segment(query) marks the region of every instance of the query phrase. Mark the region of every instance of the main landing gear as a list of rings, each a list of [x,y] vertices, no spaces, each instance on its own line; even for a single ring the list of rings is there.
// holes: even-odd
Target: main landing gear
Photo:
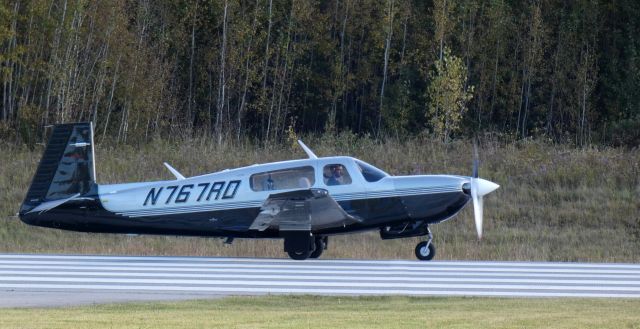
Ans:
[[[328,237],[324,236],[325,237],[315,237],[314,242],[314,249],[310,254],[309,258],[317,259],[318,258],[322,255],[323,251],[327,248],[328,242]]]
[[[436,253],[435,247],[432,242],[433,236],[430,230],[428,230],[428,241],[423,241],[417,244],[415,249],[415,253],[416,257],[420,260],[427,261],[432,260]]]
[[[286,234],[284,238],[284,248],[291,259],[298,260],[304,260],[308,258],[316,259],[319,258],[327,247],[328,243],[328,237],[324,236],[314,236],[307,232],[292,232]]]

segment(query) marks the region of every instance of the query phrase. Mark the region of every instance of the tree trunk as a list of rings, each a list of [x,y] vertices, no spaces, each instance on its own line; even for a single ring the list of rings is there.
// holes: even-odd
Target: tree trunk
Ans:
[[[192,24],[191,39],[190,55],[189,72],[188,97],[187,116],[187,129],[191,130],[193,123],[193,115],[192,111],[193,99],[193,66],[195,54],[195,31],[196,21],[198,10],[198,0],[196,0],[195,5],[195,9],[193,12]]]
[[[380,137],[383,106],[384,90],[387,78],[387,74],[391,41],[393,30],[393,10],[394,0],[389,0],[389,8],[388,12],[389,18],[389,23],[385,45],[384,61],[383,78],[381,85],[380,100],[379,105],[377,128],[377,135]]]
[[[243,90],[239,108],[237,116],[237,130],[236,137],[237,141],[240,141],[242,130],[242,122],[246,105],[246,100],[249,83],[250,69],[250,56],[253,40],[253,34],[249,35],[249,40],[246,51],[245,72],[245,77],[243,85]],[[259,4],[259,0],[256,0],[254,11],[254,16],[252,26],[252,31],[256,31],[258,12]]]
[[[114,93],[117,80],[119,67],[122,55],[121,54],[118,58],[114,74],[110,93],[109,100],[107,108],[107,115],[103,129],[103,133],[102,136],[101,141],[105,141],[104,140],[108,126],[111,113],[111,110]]]
[[[560,46],[560,36],[558,36],[558,41],[554,58],[554,62],[552,74],[552,88],[549,103],[549,110],[547,114],[546,122],[546,128],[547,134],[552,135],[553,123],[552,125],[555,99],[557,84],[557,80],[558,72],[557,74],[558,66],[558,61],[561,44]]]
[[[264,106],[267,97],[267,93],[266,86],[268,74],[268,66],[270,54],[269,53],[269,48],[271,35],[272,23],[272,8],[273,0],[269,0],[268,19],[268,25],[265,50],[265,55],[263,71],[262,97],[262,102],[261,106]],[[263,134],[263,141],[267,142],[269,131],[270,126],[271,114],[269,113],[268,121],[266,129],[266,134],[264,128],[264,109],[259,109],[263,118],[261,125],[261,129]]]
[[[216,126],[216,133],[218,137],[218,145],[220,145],[222,140],[223,131],[222,127],[222,115],[224,111],[225,99],[226,86],[225,67],[226,53],[227,33],[227,16],[228,2],[229,1],[225,0],[224,7],[223,19],[222,32],[222,38],[220,54],[220,70],[218,103],[217,107]]]
[[[440,61],[444,60],[443,59],[444,39],[444,31],[443,31],[440,39],[439,58]],[[443,0],[442,17],[442,18],[446,20],[446,7],[447,3],[446,0]]]

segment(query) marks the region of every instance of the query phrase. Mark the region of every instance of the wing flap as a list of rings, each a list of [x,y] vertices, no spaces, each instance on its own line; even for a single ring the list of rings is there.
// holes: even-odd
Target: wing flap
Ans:
[[[263,231],[269,228],[273,228],[282,231],[310,231],[347,225],[362,221],[348,214],[347,214],[333,198],[323,189],[307,189],[274,194],[269,196],[262,206],[259,214],[251,225],[250,229]]]

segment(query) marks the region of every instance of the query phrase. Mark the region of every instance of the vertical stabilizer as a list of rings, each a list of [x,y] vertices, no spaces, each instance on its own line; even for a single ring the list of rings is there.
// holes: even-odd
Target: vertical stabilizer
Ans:
[[[21,208],[20,212],[23,213],[32,209],[43,202],[65,199],[75,195],[85,195],[95,186],[95,173],[93,135],[93,127],[91,123],[56,124],[54,127],[43,155]]]

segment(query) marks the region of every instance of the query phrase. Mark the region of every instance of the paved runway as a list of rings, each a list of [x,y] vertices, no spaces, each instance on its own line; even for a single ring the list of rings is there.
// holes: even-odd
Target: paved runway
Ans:
[[[134,300],[154,300],[204,298],[228,295],[297,294],[350,295],[472,296],[545,297],[609,297],[640,298],[640,265],[632,264],[549,263],[536,262],[398,261],[344,260],[318,260],[296,261],[281,259],[178,257],[77,256],[57,255],[24,255],[0,254],[0,307],[25,306],[47,306]]]

